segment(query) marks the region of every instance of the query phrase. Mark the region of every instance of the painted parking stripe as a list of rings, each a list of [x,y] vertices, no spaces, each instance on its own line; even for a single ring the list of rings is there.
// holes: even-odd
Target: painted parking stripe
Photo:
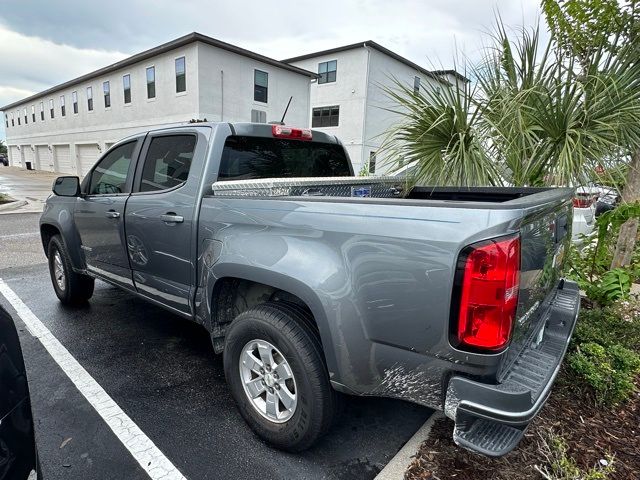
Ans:
[[[4,235],[0,235],[0,238],[6,239],[9,238],[15,238],[22,237],[35,236],[40,235],[40,232],[30,232],[26,233],[10,234]]]
[[[158,480],[179,480],[185,478],[171,462],[118,405],[55,337],[4,281],[0,278],[0,292],[14,308],[32,335],[38,339],[60,367],[81,393],[98,413],[151,479]]]

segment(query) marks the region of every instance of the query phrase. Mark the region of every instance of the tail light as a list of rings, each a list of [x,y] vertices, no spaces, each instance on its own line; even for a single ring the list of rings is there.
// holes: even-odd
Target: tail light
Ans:
[[[272,133],[274,137],[283,138],[302,140],[312,140],[312,133],[310,129],[302,129],[279,125],[272,125]]]
[[[507,345],[511,335],[518,302],[520,263],[520,237],[500,238],[472,245],[466,248],[460,257],[456,280],[457,297],[459,301],[457,317],[453,319],[457,329],[455,341],[459,345],[482,350],[498,350]]]
[[[594,198],[590,196],[581,196],[579,195],[573,198],[573,207],[576,208],[588,208],[593,204],[594,200]]]

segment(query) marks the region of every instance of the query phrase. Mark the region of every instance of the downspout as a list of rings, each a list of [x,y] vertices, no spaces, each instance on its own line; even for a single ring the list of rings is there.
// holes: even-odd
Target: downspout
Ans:
[[[368,160],[365,154],[365,136],[367,120],[368,94],[369,81],[370,59],[370,50],[365,41],[362,46],[367,52],[367,60],[365,82],[364,104],[363,111],[363,117],[362,136],[361,142],[362,148],[361,157],[361,161],[360,170],[364,167],[366,162],[368,168]]]
[[[220,121],[224,121],[224,71],[222,70],[220,71],[221,77],[221,116]]]

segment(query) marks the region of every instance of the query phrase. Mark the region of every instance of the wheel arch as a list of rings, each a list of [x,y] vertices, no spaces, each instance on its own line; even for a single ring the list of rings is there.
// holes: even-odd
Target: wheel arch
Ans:
[[[311,327],[316,329],[320,340],[327,368],[331,377],[337,368],[337,361],[324,304],[317,292],[300,280],[290,276],[255,266],[232,264],[216,264],[212,272],[213,276],[207,288],[207,298],[208,312],[204,313],[210,320],[210,331],[216,348],[216,339],[223,339],[226,327],[233,318],[243,311],[265,301],[278,300],[296,304],[300,307],[309,311],[313,321]],[[244,309],[238,309],[238,299],[232,296],[246,292],[250,293],[241,299],[244,303]],[[220,351],[219,343],[216,350]]]

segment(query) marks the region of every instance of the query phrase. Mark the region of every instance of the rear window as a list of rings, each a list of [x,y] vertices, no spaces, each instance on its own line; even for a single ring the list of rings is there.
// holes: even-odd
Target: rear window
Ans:
[[[351,176],[349,161],[342,146],[336,144],[269,138],[241,136],[231,136],[225,141],[218,180],[223,181],[268,178],[295,177],[318,177]]]

